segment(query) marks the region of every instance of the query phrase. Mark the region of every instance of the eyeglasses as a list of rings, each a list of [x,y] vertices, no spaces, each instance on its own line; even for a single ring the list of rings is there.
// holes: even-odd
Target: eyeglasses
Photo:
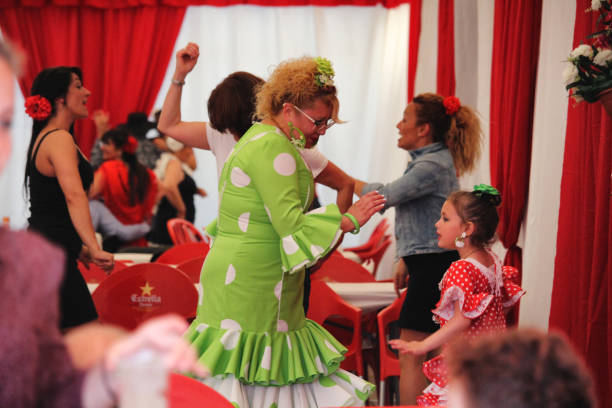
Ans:
[[[314,119],[295,105],[293,105],[294,108],[312,122],[316,129],[321,130],[326,130],[328,129],[335,124],[335,121],[331,118],[326,120],[320,119],[322,120],[316,120]]]

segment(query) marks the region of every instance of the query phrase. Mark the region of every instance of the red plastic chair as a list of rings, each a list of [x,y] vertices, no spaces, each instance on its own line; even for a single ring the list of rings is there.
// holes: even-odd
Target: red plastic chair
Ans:
[[[358,254],[362,261],[363,262],[370,259],[374,262],[373,276],[375,277],[377,273],[377,270],[381,260],[391,243],[391,237],[387,236],[373,248],[370,251],[362,252]]]
[[[387,219],[383,218],[375,228],[371,234],[370,237],[366,243],[360,246],[353,247],[349,248],[344,248],[344,250],[353,252],[360,255],[360,252],[366,252],[371,250],[382,240],[385,235],[385,233],[389,226]]]
[[[307,317],[323,326],[335,335],[335,336],[348,350],[345,355],[345,359],[341,364],[341,368],[346,370],[355,371],[359,376],[363,376],[364,370],[362,351],[362,336],[361,332],[362,320],[362,313],[361,309],[351,305],[345,301],[328,286],[324,281],[314,280],[311,287],[311,298],[314,300],[310,304]],[[351,324],[351,328],[338,327],[336,324],[332,325],[325,323],[329,318],[338,316],[343,317],[342,322],[347,322]]]
[[[88,269],[80,260],[77,263],[80,272],[86,282],[91,284],[100,283],[108,277],[107,273],[98,266],[90,262]],[[113,273],[126,268],[128,265],[121,261],[116,261],[113,270],[110,272]]]
[[[150,318],[168,313],[176,313],[188,319],[195,316],[198,298],[198,293],[193,283],[189,277],[177,269],[166,265],[154,263],[144,263],[128,267],[110,275],[93,292],[92,297],[98,313],[100,322],[115,324],[131,330],[144,321]]]
[[[334,253],[323,262],[319,268],[311,276],[311,280],[320,280],[338,282],[375,282],[375,277],[371,274],[361,265],[336,253]]]
[[[208,386],[192,378],[176,373],[171,373],[168,379],[168,384],[167,399],[169,408],[189,408],[207,406],[205,407],[226,408],[233,408],[234,406],[224,397],[216,391]]]
[[[174,218],[167,221],[167,228],[171,239],[175,246],[176,245],[194,242],[207,242],[207,241],[192,223],[186,220],[179,218]]]
[[[173,265],[178,265],[191,259],[201,257],[206,257],[209,251],[209,244],[205,242],[197,242],[195,243],[189,243],[177,245],[168,249],[160,255],[155,262],[158,263]]]
[[[399,319],[400,312],[406,295],[406,290],[395,301],[377,314],[379,351],[379,374],[380,378],[379,389],[379,403],[383,406],[385,402],[384,397],[385,383],[387,377],[400,375],[400,367],[398,357],[388,347],[387,328],[389,324]]]
[[[177,265],[177,268],[188,276],[189,276],[193,283],[200,283],[200,278],[201,272],[205,257],[197,257],[199,258],[194,258]]]

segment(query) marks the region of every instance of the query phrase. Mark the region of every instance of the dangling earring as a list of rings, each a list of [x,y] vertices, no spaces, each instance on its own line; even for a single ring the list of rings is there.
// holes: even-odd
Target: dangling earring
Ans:
[[[465,231],[461,233],[461,235],[455,238],[455,246],[458,248],[462,248],[465,246],[465,242],[464,241],[467,236],[466,232]]]
[[[302,149],[304,149],[306,143],[304,133],[298,128],[294,126],[293,125],[291,121],[288,122],[291,143],[297,148]],[[295,131],[297,133],[297,137],[293,136]]]

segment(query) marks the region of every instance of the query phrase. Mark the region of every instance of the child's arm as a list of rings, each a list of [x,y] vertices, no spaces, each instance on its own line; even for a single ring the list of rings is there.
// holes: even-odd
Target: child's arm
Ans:
[[[446,343],[452,338],[469,327],[471,320],[461,313],[459,302],[455,302],[455,311],[454,315],[445,325],[422,341],[412,341],[408,342],[398,339],[388,341],[392,348],[398,350],[403,354],[408,354],[421,355],[436,349]]]

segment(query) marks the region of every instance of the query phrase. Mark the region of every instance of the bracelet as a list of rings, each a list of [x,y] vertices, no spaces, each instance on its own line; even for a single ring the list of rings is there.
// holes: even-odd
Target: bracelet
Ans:
[[[180,87],[184,85],[185,83],[185,81],[184,80],[180,81],[173,78],[172,80],[171,78],[171,83]]]
[[[360,229],[360,227],[359,223],[355,217],[351,214],[347,212],[348,213],[343,214],[343,216],[346,216],[353,224],[355,228],[353,231],[351,231],[352,234],[356,234],[359,233]]]
[[[110,385],[109,379],[108,376],[108,371],[105,366],[105,363],[104,358],[103,360],[100,364],[100,368],[101,372],[100,375],[101,381],[108,395],[110,396],[113,403],[113,407],[117,405],[118,401],[117,395]]]

